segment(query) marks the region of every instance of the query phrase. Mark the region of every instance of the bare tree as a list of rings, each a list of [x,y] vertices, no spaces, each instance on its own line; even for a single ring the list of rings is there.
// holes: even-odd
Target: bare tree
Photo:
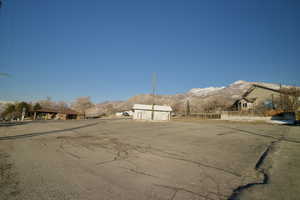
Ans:
[[[56,107],[56,103],[51,100],[51,97],[48,96],[45,100],[41,100],[38,102],[42,108],[47,109],[55,109]]]
[[[182,102],[172,102],[170,103],[173,110],[173,112],[179,114],[177,113],[182,113],[183,115],[184,111],[184,103]]]
[[[116,111],[116,110],[113,105],[114,104],[108,104],[104,106],[104,112],[108,115],[114,114]]]
[[[255,112],[262,113],[269,113],[274,114],[284,112],[295,112],[299,109],[300,105],[300,88],[294,87],[283,87],[279,89],[280,95],[275,97],[272,96],[272,98],[265,101],[260,102],[255,108]],[[270,102],[270,104],[267,103]]]
[[[68,104],[67,103],[63,101],[60,101],[56,103],[56,109],[60,110],[58,111],[63,111],[69,108]]]
[[[75,110],[80,113],[84,114],[86,109],[88,109],[94,106],[95,105],[91,102],[90,97],[81,97],[77,98],[71,105],[71,108]]]
[[[281,88],[281,95],[279,101],[280,101],[279,104],[281,109],[286,112],[293,112],[297,111],[300,106],[300,88],[294,87],[290,87],[288,88]]]
[[[206,112],[217,112],[226,110],[230,105],[230,102],[225,99],[221,97],[213,97],[215,98],[211,98],[208,102],[207,100],[202,106],[203,111]]]
[[[5,104],[0,103],[0,117],[2,113],[5,109]]]

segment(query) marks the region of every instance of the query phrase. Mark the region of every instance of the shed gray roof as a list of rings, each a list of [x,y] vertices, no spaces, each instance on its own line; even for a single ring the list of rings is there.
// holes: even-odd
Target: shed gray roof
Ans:
[[[153,107],[152,105],[138,104],[134,104],[133,107],[134,110],[152,110],[152,107],[153,109],[153,110],[158,111],[166,111],[171,112],[172,110],[173,109],[169,106],[154,105],[154,109]]]

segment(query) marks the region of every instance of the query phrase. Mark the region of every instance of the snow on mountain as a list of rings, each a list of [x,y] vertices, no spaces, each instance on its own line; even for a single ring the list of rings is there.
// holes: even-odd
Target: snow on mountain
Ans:
[[[194,88],[188,91],[187,94],[188,96],[201,97],[203,98],[213,96],[218,96],[227,97],[232,99],[236,99],[241,97],[241,95],[245,93],[253,84],[255,84],[263,86],[274,89],[279,89],[280,86],[277,84],[261,82],[250,82],[242,80],[238,80],[229,85],[225,87],[216,87],[198,88]]]
[[[234,85],[247,84],[248,82],[241,80],[237,80],[239,81],[236,81],[229,85]]]
[[[195,88],[191,89],[188,93],[192,95],[198,96],[202,96],[202,97],[211,95],[216,93],[225,88],[226,87],[209,87],[205,88]]]
[[[280,85],[278,84],[273,83],[257,82],[246,82],[248,81],[238,80],[240,81],[235,81],[235,82],[229,85],[229,87],[233,88],[237,88],[237,87],[241,89],[246,88],[250,88],[248,87],[254,84],[259,85],[270,88],[275,89],[280,89]],[[281,86],[283,87],[287,87],[289,86],[283,85]]]
[[[246,87],[247,89],[254,83],[245,81],[241,80],[238,80],[240,81],[236,81],[228,86],[227,88],[235,89],[240,90],[244,90]]]

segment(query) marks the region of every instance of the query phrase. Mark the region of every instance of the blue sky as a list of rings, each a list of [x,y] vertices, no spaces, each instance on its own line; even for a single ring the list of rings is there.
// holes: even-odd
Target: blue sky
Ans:
[[[124,1],[78,0],[53,0],[49,1],[29,0],[24,1],[6,0],[0,11],[0,72],[9,73],[12,77],[0,77],[0,100],[38,100],[49,96],[56,100],[70,101],[79,96],[91,96],[94,102],[109,100],[123,100],[137,94],[151,92],[151,77],[153,72],[157,73],[158,94],[172,94],[186,92],[190,88],[227,85],[237,80],[261,81],[296,85],[300,85],[300,2],[296,0],[180,0],[128,0]]]

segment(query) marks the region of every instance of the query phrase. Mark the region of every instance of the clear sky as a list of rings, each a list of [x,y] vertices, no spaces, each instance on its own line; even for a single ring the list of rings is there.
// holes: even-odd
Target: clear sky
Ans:
[[[50,96],[54,100],[70,101],[79,96],[91,96],[94,103],[106,100],[123,100],[137,94],[151,93],[151,77],[153,72],[157,73],[158,94],[172,94],[186,92],[190,88],[227,85],[237,80],[261,81],[296,85],[300,85],[300,1],[294,0],[164,0],[109,0],[105,1],[97,0],[4,0],[0,13],[0,72],[9,73],[11,77],[0,77],[0,100],[37,100]]]

